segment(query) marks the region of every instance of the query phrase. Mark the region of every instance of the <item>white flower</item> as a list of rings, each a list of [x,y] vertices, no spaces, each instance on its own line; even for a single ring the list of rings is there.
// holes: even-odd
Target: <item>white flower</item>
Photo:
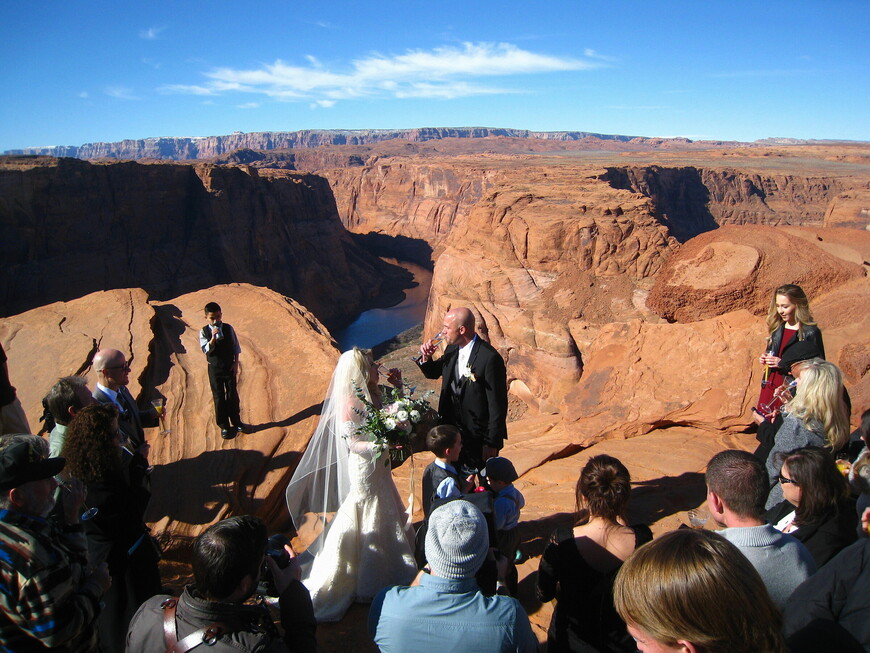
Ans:
[[[386,413],[392,415],[396,414],[396,413],[399,409],[399,404],[397,403],[392,403],[387,406],[385,410]]]
[[[399,422],[404,422],[408,420],[409,416],[408,412],[405,410],[398,410],[395,416],[396,418]]]
[[[410,418],[413,423],[418,423],[420,419],[421,416],[418,410],[411,410],[409,414]]]
[[[476,382],[476,378],[469,365],[466,365],[461,368],[460,377],[469,379],[472,382]]]
[[[396,428],[397,424],[396,420],[392,418],[387,418],[384,422],[385,427],[389,430],[393,430]]]

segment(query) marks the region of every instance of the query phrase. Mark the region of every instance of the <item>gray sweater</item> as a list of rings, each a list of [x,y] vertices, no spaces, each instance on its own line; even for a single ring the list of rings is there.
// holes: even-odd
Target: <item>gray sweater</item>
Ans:
[[[737,546],[758,572],[764,582],[773,601],[781,609],[794,590],[805,580],[815,573],[817,568],[812,556],[803,544],[791,535],[782,533],[769,524],[760,526],[727,528],[717,532]]]
[[[813,446],[822,447],[826,446],[824,435],[820,428],[811,430],[806,427],[801,420],[789,414],[785,414],[780,429],[776,432],[774,444],[766,461],[766,467],[772,486],[764,509],[768,510],[783,500],[782,488],[778,481],[778,477],[782,464],[782,455],[795,449],[807,446]]]

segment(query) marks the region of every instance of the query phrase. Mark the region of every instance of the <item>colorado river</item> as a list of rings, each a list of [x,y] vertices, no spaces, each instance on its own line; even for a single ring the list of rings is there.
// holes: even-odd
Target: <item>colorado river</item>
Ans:
[[[334,336],[342,352],[356,345],[363,348],[370,348],[395,336],[424,321],[432,276],[431,271],[412,263],[392,261],[388,261],[411,271],[418,286],[404,290],[406,297],[402,302],[390,308],[374,309],[362,313],[356,320],[343,330],[335,333]]]

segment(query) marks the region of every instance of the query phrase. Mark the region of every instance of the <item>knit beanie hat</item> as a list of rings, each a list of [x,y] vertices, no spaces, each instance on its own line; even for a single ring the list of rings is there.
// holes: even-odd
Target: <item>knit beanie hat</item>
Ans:
[[[482,565],[489,549],[489,538],[485,518],[477,507],[465,500],[457,499],[441,505],[431,513],[425,541],[425,554],[433,574],[439,577],[451,579],[472,578]]]

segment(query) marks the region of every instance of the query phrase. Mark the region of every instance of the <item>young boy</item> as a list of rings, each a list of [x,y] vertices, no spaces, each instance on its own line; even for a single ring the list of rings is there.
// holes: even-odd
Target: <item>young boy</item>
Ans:
[[[462,440],[460,432],[454,425],[441,425],[433,428],[428,432],[426,439],[427,448],[435,454],[436,458],[424,471],[422,484],[423,488],[422,499],[425,520],[428,520],[434,500],[459,497],[470,490],[473,485],[473,475],[463,481],[454,465],[458,459],[462,448]]]
[[[216,423],[221,429],[222,439],[233,439],[240,430],[247,432],[240,418],[240,404],[237,388],[238,361],[241,350],[235,331],[229,324],[223,323],[221,307],[215,302],[210,302],[204,307],[205,316],[209,323],[201,329],[199,341],[202,351],[207,355],[209,379],[214,401]]]
[[[518,527],[520,512],[525,503],[523,495],[512,484],[518,477],[514,467],[509,459],[502,457],[493,457],[486,461],[483,473],[492,491],[495,495],[493,509],[496,534],[496,547],[508,560],[509,565],[508,578],[508,587],[512,596],[516,593],[517,573],[515,563],[520,541]]]

